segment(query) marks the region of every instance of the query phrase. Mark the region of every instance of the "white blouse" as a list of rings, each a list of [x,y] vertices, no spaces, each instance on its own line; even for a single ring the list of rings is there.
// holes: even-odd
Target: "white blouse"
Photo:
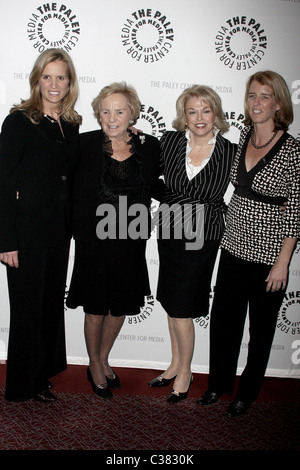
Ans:
[[[219,133],[219,129],[215,128],[214,126],[213,131],[214,136],[213,136],[208,143],[208,144],[213,146],[212,147],[209,154],[207,158],[206,158],[202,161],[201,165],[197,166],[193,165],[189,156],[191,152],[192,148],[190,142],[190,131],[191,130],[187,129],[185,135],[187,139],[186,158],[186,170],[189,181],[190,180],[196,176],[205,166],[208,162],[214,150],[217,134]]]

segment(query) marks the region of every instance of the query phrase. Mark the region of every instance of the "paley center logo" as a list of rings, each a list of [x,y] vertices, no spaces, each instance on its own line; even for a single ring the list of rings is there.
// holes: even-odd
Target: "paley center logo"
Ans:
[[[229,111],[227,111],[223,114],[225,114],[226,121],[227,120],[232,128],[236,128],[240,133],[244,127],[243,120],[244,122],[244,115],[243,113],[239,113],[233,110]]]
[[[45,50],[51,48],[58,48],[65,49],[68,53],[77,45],[80,35],[80,24],[76,14],[67,5],[53,2],[49,3],[45,3],[37,7],[30,17],[27,24],[27,30],[28,38],[32,43],[33,47],[41,53]]]
[[[151,63],[159,61],[169,54],[174,44],[174,31],[171,22],[163,12],[150,9],[141,9],[131,13],[130,17],[125,20],[121,32],[121,38],[122,44],[125,49],[127,54],[133,59],[138,62]]]
[[[220,26],[215,37],[215,50],[220,60],[226,67],[238,70],[247,70],[259,64],[266,54],[267,46],[267,37],[264,29],[259,21],[251,17],[243,16],[237,16],[226,20],[224,24]]]
[[[278,315],[277,324],[277,328],[283,333],[291,335],[293,337],[300,335],[300,317],[299,313],[300,309],[300,291],[290,291],[286,293]]]
[[[151,105],[141,104],[141,110],[139,118],[140,122],[136,125],[139,127],[140,125],[145,133],[152,135],[160,139],[162,135],[166,130],[166,124],[163,117],[158,110]],[[146,124],[147,129],[144,129],[144,124]]]

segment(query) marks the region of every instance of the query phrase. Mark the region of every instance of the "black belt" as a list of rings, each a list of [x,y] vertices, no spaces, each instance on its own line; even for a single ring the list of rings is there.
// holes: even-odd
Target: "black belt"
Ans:
[[[267,204],[278,205],[280,206],[284,204],[287,200],[285,197],[276,197],[260,195],[261,194],[256,193],[248,187],[239,185],[240,186],[236,186],[235,190],[235,194],[236,194],[242,197],[259,202],[265,203]]]

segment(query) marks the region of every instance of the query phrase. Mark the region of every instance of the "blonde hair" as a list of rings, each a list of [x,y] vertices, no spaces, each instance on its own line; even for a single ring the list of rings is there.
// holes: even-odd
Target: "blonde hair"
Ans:
[[[81,124],[82,118],[74,109],[74,107],[78,97],[78,86],[77,77],[74,65],[68,53],[61,49],[50,48],[43,52],[36,60],[29,78],[30,88],[30,97],[26,100],[22,100],[19,105],[14,105],[10,111],[13,112],[17,110],[26,111],[28,114],[29,118],[33,123],[38,124],[43,116],[43,112],[42,99],[40,91],[39,81],[45,68],[48,64],[58,60],[65,62],[67,66],[67,71],[69,82],[69,91],[63,99],[60,105],[61,109],[60,116],[72,124]]]
[[[229,124],[226,120],[222,107],[222,103],[220,98],[218,94],[211,88],[207,86],[197,85],[193,85],[192,87],[185,89],[183,93],[178,97],[176,104],[176,108],[177,116],[172,124],[175,129],[179,131],[185,130],[186,126],[186,120],[185,109],[187,101],[191,98],[195,97],[204,102],[208,104],[215,115],[215,121],[214,125],[218,128],[221,134],[226,133],[229,129]]]
[[[126,84],[126,82],[115,82],[105,87],[103,87],[98,96],[92,101],[92,107],[94,111],[94,114],[97,120],[100,125],[100,107],[103,100],[107,97],[113,94],[118,93],[124,95],[127,100],[131,113],[131,119],[130,124],[135,125],[140,115],[141,103],[138,96],[136,91],[133,87]]]
[[[282,76],[275,72],[267,70],[258,72],[249,77],[246,86],[244,101],[245,116],[244,125],[251,125],[252,121],[249,113],[248,104],[248,97],[251,84],[256,80],[261,85],[267,85],[272,89],[276,102],[280,108],[276,113],[274,119],[274,130],[278,129],[287,130],[289,126],[293,121],[294,116],[293,113],[293,107],[289,90],[287,85]]]

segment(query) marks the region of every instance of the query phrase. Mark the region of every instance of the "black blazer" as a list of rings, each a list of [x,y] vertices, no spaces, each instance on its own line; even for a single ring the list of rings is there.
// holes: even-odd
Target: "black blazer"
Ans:
[[[75,175],[74,192],[74,206],[73,229],[74,239],[78,239],[86,241],[94,240],[96,236],[96,210],[99,203],[99,191],[103,172],[104,150],[104,135],[101,129],[80,134],[80,140],[81,162]],[[132,135],[133,143],[135,151],[139,158],[141,163],[141,173],[144,184],[145,192],[149,196],[160,200],[161,195],[159,176],[160,146],[159,142],[155,137],[145,134],[140,134],[136,136]]]
[[[233,144],[219,133],[217,136],[214,151],[207,165],[191,180],[188,179],[186,171],[186,155],[187,139],[184,132],[168,131],[162,137],[160,141],[162,152],[162,171],[164,175],[166,187],[166,191],[165,202],[170,205],[177,203],[181,204],[196,203],[204,204],[205,239],[219,239],[222,235],[224,228],[224,215],[226,208],[223,198],[229,184],[229,179],[231,168],[237,148],[237,144]]]
[[[12,251],[30,247],[44,247],[55,246],[71,234],[70,216],[73,172],[79,161],[79,141],[78,127],[61,120],[65,138],[61,138],[57,124],[52,124],[45,118],[37,125],[33,124],[24,113],[18,111],[9,114],[3,122],[0,140],[0,252]]]

